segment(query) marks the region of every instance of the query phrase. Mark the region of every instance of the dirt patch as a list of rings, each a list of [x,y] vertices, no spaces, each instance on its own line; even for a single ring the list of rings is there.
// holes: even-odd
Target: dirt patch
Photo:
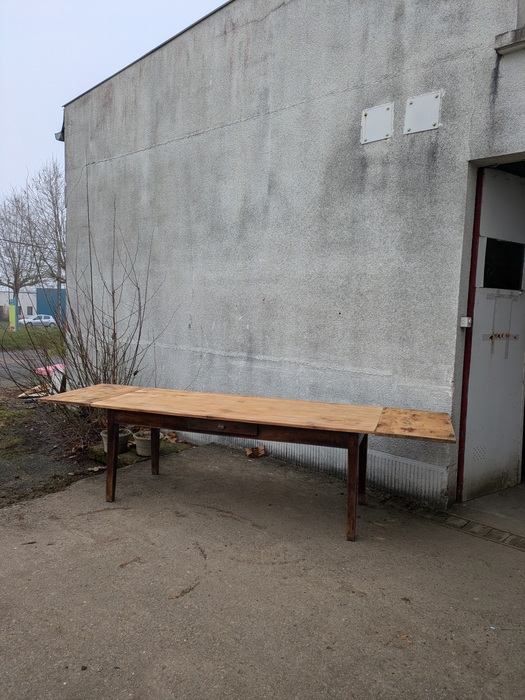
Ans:
[[[78,437],[63,415],[50,407],[18,399],[19,389],[1,388],[0,393],[0,507],[22,500],[34,498],[64,488],[76,480],[93,475],[88,469],[95,464],[78,445]]]
[[[24,500],[36,498],[65,488],[76,481],[92,476],[104,470],[105,456],[101,444],[84,445],[80,442],[78,432],[62,412],[51,405],[18,399],[19,389],[0,388],[0,507]],[[138,457],[133,448],[119,456],[119,466],[126,466],[148,458]],[[161,441],[161,455],[187,448],[184,443],[168,443]]]
[[[16,389],[0,389],[0,455],[9,459],[15,458],[20,453],[32,453],[36,451],[46,454],[53,451],[71,454],[75,440],[74,433],[64,416],[57,411],[51,406],[39,405],[34,401],[29,401],[18,398],[20,391]]]

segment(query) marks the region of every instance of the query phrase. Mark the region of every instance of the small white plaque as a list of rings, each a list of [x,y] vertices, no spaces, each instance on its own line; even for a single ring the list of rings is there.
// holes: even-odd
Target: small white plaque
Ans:
[[[440,119],[441,101],[443,90],[433,92],[409,98],[406,104],[406,108],[404,128],[404,134],[409,134],[428,130],[437,129],[440,125]]]
[[[363,144],[390,138],[393,132],[394,103],[388,103],[363,110],[361,121],[361,143]]]

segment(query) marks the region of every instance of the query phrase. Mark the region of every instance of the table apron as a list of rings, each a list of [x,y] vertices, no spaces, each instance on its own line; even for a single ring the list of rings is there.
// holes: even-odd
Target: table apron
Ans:
[[[111,410],[117,423],[145,427],[157,427],[166,429],[215,435],[225,435],[231,437],[255,439],[262,441],[273,441],[342,448],[348,448],[349,436],[356,433],[302,428],[297,428],[237,421],[231,421],[227,419],[186,417],[134,411]]]

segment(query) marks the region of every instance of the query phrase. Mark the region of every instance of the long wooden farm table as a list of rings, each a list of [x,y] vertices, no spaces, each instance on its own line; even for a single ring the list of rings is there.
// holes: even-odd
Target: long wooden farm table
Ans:
[[[364,503],[368,434],[455,443],[455,436],[448,414],[424,411],[223,394],[207,393],[117,385],[101,384],[42,398],[41,401],[105,409],[107,413],[108,441],[106,481],[106,500],[112,502],[115,497],[117,466],[117,437],[120,424],[145,426],[152,429],[152,449],[151,466],[153,474],[159,474],[159,428],[172,430],[231,436],[264,441],[275,441],[343,448],[348,454],[347,485],[346,538],[355,541],[356,529],[357,503]]]

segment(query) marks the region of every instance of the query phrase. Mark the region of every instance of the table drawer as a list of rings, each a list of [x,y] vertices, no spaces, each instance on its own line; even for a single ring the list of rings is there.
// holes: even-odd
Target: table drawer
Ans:
[[[227,421],[222,421],[193,418],[187,418],[185,421],[187,425],[187,429],[190,430],[209,432],[220,434],[255,436],[258,434],[258,426],[253,424],[246,424],[241,422]]]

